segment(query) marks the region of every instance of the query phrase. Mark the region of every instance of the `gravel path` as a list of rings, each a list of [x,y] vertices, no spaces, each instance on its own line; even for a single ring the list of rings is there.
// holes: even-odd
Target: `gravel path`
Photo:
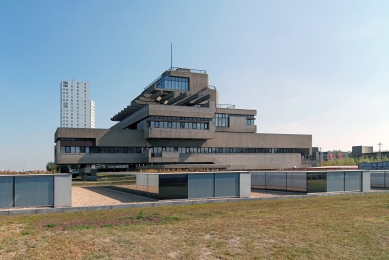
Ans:
[[[152,199],[145,198],[127,193],[122,192],[101,187],[72,187],[72,207],[85,206],[94,206],[109,205],[126,203],[143,202],[152,201]]]
[[[72,207],[83,206],[97,206],[127,203],[154,201],[156,200],[146,198],[119,191],[109,189],[102,187],[72,187]],[[270,197],[276,197],[290,195],[294,194],[302,195],[302,193],[285,192],[256,190],[251,191],[251,198]]]

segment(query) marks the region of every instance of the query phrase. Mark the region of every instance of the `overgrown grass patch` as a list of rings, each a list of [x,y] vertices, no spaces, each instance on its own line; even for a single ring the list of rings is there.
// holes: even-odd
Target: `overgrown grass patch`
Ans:
[[[51,223],[44,225],[49,228],[52,228],[57,226],[57,224]]]
[[[96,259],[100,258],[127,259],[307,259],[386,259],[389,254],[389,194],[373,194],[369,195],[355,195],[276,200],[194,205],[178,207],[160,207],[156,208],[105,210],[22,216],[0,216],[0,259],[51,259]]]
[[[91,229],[94,227],[91,225],[80,225],[78,226],[73,226],[72,229],[75,230]]]

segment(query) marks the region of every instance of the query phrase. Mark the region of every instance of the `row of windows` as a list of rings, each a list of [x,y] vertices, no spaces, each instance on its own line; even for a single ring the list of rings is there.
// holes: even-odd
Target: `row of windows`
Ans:
[[[150,148],[152,151],[152,153],[160,153],[163,151],[177,151],[180,153],[298,153],[298,149],[296,148],[229,148],[223,147],[225,148],[217,147],[153,147],[155,148]]]
[[[165,151],[177,151],[180,153],[298,153],[298,148],[231,148],[209,147],[153,147],[149,148],[139,147],[88,147],[82,146],[78,147],[68,146],[60,146],[60,153],[142,153],[146,149],[150,149],[152,154],[159,154]]]
[[[66,96],[65,99],[63,98],[63,101],[68,101],[68,98]],[[84,98],[85,100],[84,100],[84,103],[86,103],[86,97]],[[71,99],[71,102],[73,102],[73,99]],[[79,100],[76,101],[79,102]],[[79,98],[79,97],[78,97]],[[67,98],[67,99],[66,98]],[[66,99],[66,100],[65,100]]]
[[[184,117],[180,117],[162,116],[152,116],[148,117],[148,119],[149,121],[155,119],[166,119],[163,121],[170,120],[175,121],[173,120],[180,121],[209,121],[212,119],[206,118],[202,118]]]
[[[69,108],[68,103],[69,102],[63,102],[63,107],[65,110]],[[77,109],[79,109],[80,108],[78,102],[77,105]],[[96,110],[92,109],[91,108],[91,112],[94,112]],[[85,105],[84,107],[85,111],[87,109]],[[71,109],[73,109],[73,106],[71,106]]]
[[[67,89],[65,93],[65,90],[62,91],[64,91],[63,94],[68,94],[68,90]],[[83,91],[86,92],[86,89]],[[79,90],[76,91],[79,92]],[[73,94],[73,92],[70,93]],[[72,89],[71,91],[73,91]],[[79,94],[78,92],[77,94]]]
[[[229,114],[215,114],[215,116],[214,121],[216,126],[223,127],[229,127],[230,125],[229,118],[232,117],[245,117],[246,119],[246,125],[255,125],[255,119],[253,115],[247,115]]]
[[[63,116],[62,120],[65,121],[65,119],[67,123],[68,122],[67,118],[68,119],[70,118]],[[73,120],[73,117],[71,117],[70,120]],[[81,117],[77,117],[78,121],[80,118]],[[85,115],[84,120],[86,120],[86,116]],[[74,119],[76,119],[75,117]]]
[[[64,123],[63,121],[63,126],[69,126],[73,127],[73,124]],[[79,127],[79,124],[77,124],[77,127]],[[86,127],[86,124],[84,124],[84,127]]]
[[[67,80],[66,82],[65,80],[63,83],[64,86],[67,86],[68,84]],[[84,83],[84,87],[88,84]],[[77,82],[77,85],[80,85],[79,84],[79,82]],[[77,86],[77,89],[78,87],[80,86]],[[71,83],[73,84],[73,82]],[[72,86],[73,86],[74,85],[72,85]]]
[[[144,148],[142,147],[91,147],[81,146],[77,147],[71,146],[61,146],[60,149],[60,153],[143,153]]]
[[[95,141],[95,139],[93,138],[60,138],[57,140],[64,141]]]
[[[187,78],[175,77],[167,76],[163,78],[157,83],[157,88],[164,89],[182,90],[187,91],[189,90],[189,79]]]
[[[148,123],[148,127],[151,128],[172,128],[195,129],[209,129],[209,124],[207,123],[198,123],[190,122],[192,123],[184,122],[167,122],[153,121],[149,121]]]

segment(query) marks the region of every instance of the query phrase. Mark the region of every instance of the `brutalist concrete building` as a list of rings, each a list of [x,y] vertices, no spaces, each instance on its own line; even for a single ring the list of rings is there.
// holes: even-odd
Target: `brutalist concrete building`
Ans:
[[[206,71],[177,68],[170,68],[148,86],[126,107],[111,118],[116,124],[109,129],[58,128],[55,133],[55,164],[60,165],[79,165],[87,170],[91,165],[118,165],[130,169],[166,168],[177,169],[194,169],[198,168],[232,170],[273,169],[301,167],[301,157],[311,154],[312,144],[312,135],[272,134],[256,133],[257,128],[255,124],[256,110],[244,109],[238,109],[231,105],[225,105],[219,104],[219,94],[216,88],[210,85]],[[237,89],[238,93],[245,89]]]

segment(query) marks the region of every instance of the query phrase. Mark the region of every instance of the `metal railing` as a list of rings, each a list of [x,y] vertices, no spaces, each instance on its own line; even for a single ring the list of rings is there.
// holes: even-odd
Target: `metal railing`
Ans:
[[[235,109],[235,105],[229,104],[219,104],[218,103],[217,108],[224,108],[231,109]]]
[[[160,76],[146,87],[143,89],[146,90],[147,89],[154,84],[163,77],[161,76],[163,75]]]
[[[169,71],[176,71],[182,69],[184,71],[188,71],[194,73],[198,73],[205,74],[207,73],[206,70],[190,69],[180,68],[176,67],[172,67],[167,70],[160,76],[146,87],[143,89],[145,90],[147,89],[154,84],[159,80],[162,78],[163,74]]]
[[[173,71],[177,70],[188,71],[194,73],[198,73],[205,74],[207,73],[206,70],[190,69],[175,67],[172,67],[166,71]]]

